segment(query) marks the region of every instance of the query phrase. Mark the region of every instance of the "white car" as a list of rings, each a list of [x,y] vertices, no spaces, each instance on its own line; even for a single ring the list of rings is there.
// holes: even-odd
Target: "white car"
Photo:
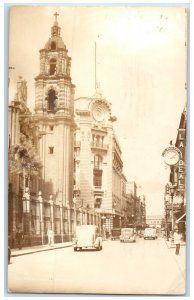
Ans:
[[[154,239],[154,241],[157,237],[157,233],[155,228],[145,228],[144,235],[144,239]]]
[[[134,228],[123,228],[121,229],[120,242],[131,242],[135,243],[136,241],[136,236]]]
[[[91,249],[102,250],[102,236],[97,226],[95,225],[80,225],[76,227],[74,235],[73,244],[74,251],[85,249]]]

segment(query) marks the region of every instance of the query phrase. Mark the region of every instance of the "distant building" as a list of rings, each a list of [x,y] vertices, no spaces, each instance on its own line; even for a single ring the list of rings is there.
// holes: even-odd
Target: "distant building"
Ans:
[[[163,216],[161,215],[147,215],[146,218],[146,226],[158,228],[161,228],[163,223]]]

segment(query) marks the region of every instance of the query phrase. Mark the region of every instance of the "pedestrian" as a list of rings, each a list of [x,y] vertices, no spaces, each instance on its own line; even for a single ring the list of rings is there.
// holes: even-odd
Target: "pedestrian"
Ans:
[[[53,231],[50,229],[47,230],[48,241],[48,245],[51,246],[52,246],[53,242]]]
[[[176,249],[175,254],[178,255],[179,255],[180,248],[180,244],[182,236],[181,235],[178,230],[178,228],[176,228],[174,234],[174,244],[176,245]]]
[[[20,251],[22,249],[23,235],[23,231],[22,233],[21,229],[18,229],[16,232],[16,240],[18,248]]]

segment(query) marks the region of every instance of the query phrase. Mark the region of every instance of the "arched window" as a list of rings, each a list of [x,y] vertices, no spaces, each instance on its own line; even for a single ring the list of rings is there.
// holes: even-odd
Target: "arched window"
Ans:
[[[50,60],[50,75],[55,75],[56,73],[56,58],[55,60],[54,58]]]
[[[49,90],[47,99],[48,101],[48,112],[52,112],[53,113],[55,112],[56,104],[56,99],[57,99],[55,90],[51,89],[52,90]]]
[[[56,42],[52,41],[51,46],[51,50],[55,50],[56,48]]]

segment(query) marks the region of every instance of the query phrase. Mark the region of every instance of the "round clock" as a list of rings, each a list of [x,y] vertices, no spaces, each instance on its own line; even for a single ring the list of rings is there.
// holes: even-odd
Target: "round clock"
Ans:
[[[176,165],[178,163],[179,159],[179,153],[174,149],[169,149],[167,150],[166,150],[163,156],[164,158],[165,163],[168,165]]]
[[[102,108],[100,106],[96,106],[95,108],[94,106],[93,113],[92,111],[94,119],[99,122],[102,122],[104,119],[104,112]]]

